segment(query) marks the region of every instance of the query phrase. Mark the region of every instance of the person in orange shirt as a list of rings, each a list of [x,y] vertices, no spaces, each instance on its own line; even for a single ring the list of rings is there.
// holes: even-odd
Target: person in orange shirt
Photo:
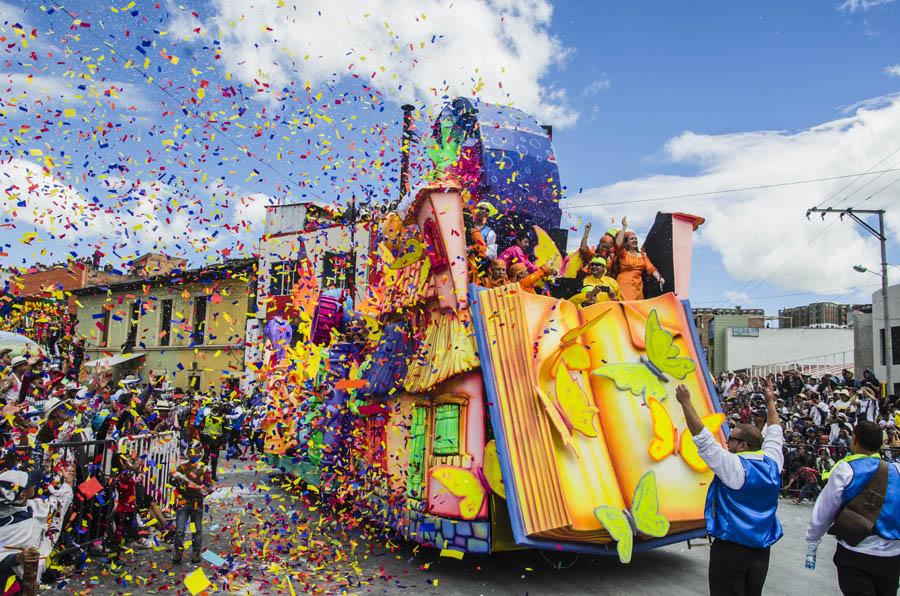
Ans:
[[[505,261],[496,259],[491,261],[488,270],[488,274],[480,282],[487,288],[496,288],[510,283],[507,277],[506,269],[507,269]]]
[[[533,272],[529,274],[525,264],[521,263],[515,263],[509,266],[509,276],[510,282],[518,282],[521,288],[528,293],[536,293],[534,287],[543,279],[555,273],[553,269],[546,265],[539,267]]]
[[[590,263],[592,259],[599,256],[605,259],[607,273],[611,276],[615,276],[617,267],[616,256],[615,237],[617,230],[611,228],[602,235],[596,248],[591,248],[589,244],[589,235],[593,225],[589,223],[586,225],[579,249],[583,263],[585,263],[580,272],[580,276],[585,276],[590,275]]]
[[[624,300],[640,300],[644,299],[643,284],[643,278],[645,274],[653,277],[662,288],[665,281],[644,252],[640,250],[636,234],[632,231],[627,229],[627,218],[622,218],[622,228],[618,233],[616,237],[617,256],[619,268],[617,279],[622,296]]]

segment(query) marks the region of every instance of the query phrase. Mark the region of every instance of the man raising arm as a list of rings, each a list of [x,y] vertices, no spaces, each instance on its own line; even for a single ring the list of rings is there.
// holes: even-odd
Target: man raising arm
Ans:
[[[704,426],[692,403],[689,390],[682,384],[676,389],[676,397],[683,410],[686,424],[693,437],[700,456],[715,474],[707,495],[705,513],[707,533],[715,539],[711,547],[709,566],[709,584],[711,596],[728,595],[759,596],[762,592],[769,565],[770,547],[784,534],[776,516],[781,478],[783,434],[775,404],[774,388],[769,383],[766,393],[767,423],[765,438],[756,426],[742,423],[732,431],[725,450]]]

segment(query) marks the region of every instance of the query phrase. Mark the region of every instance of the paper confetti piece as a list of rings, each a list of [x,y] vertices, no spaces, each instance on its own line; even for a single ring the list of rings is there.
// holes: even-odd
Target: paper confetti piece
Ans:
[[[78,486],[79,491],[86,499],[90,499],[100,492],[104,488],[95,477],[90,477]]]
[[[441,557],[446,557],[460,560],[464,557],[464,552],[459,550],[451,549],[443,549],[439,552]]]
[[[184,582],[185,585],[192,595],[195,595],[211,586],[211,582],[201,567],[199,567],[185,577]]]
[[[227,560],[222,557],[216,553],[212,551],[207,549],[202,555],[204,559],[214,566],[221,567],[227,564]]]

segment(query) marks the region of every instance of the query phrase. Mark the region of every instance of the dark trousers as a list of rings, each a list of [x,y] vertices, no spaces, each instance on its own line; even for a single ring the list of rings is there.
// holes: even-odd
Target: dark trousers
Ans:
[[[837,569],[839,586],[844,596],[896,596],[898,589],[898,582],[900,582],[900,555],[892,557],[884,557],[865,554],[853,551],[838,544],[833,560]]]
[[[752,548],[728,541],[715,539],[711,546],[709,564],[709,587],[711,596],[761,596],[769,565],[770,548]]]
[[[205,460],[210,470],[213,480],[217,480],[218,467],[218,463],[221,447],[221,439],[218,437],[213,438],[205,435],[201,435],[201,442],[204,448],[205,454]]]
[[[180,554],[184,549],[184,543],[185,535],[190,523],[193,522],[194,526],[194,530],[192,534],[192,550],[195,555],[199,556],[202,549],[202,531],[203,505],[202,501],[195,501],[179,507],[176,512],[175,543],[175,556],[180,558]]]

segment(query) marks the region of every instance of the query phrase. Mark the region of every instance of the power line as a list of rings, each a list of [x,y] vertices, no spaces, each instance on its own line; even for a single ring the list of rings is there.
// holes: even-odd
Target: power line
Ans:
[[[784,236],[791,238],[787,244],[780,243],[768,251],[764,257],[760,260],[738,281],[727,289],[723,294],[733,290],[740,291],[753,281],[753,278],[764,271],[772,257],[779,253],[784,254],[800,240],[802,236],[793,234],[804,222],[802,216]],[[820,207],[829,202],[855,183],[864,174],[877,174],[876,176],[838,201],[835,205],[842,203],[864,188],[873,181],[900,165],[900,163],[894,164],[893,168],[882,171],[872,171],[878,166],[900,151],[900,145],[873,165],[862,174],[827,197],[815,207]],[[795,255],[799,254],[799,250],[779,264],[777,268],[762,278],[763,280],[770,277]],[[801,249],[809,245],[817,237],[813,237]],[[825,228],[826,230],[835,222],[830,222]]]
[[[882,284],[875,284],[871,285],[858,285],[850,287],[842,288],[826,289],[813,291],[790,293],[777,295],[761,296],[746,296],[747,300],[756,300],[771,299],[798,296],[817,294],[833,294],[848,291],[869,288],[880,288]],[[697,304],[714,304],[724,302],[733,302],[726,300],[711,300],[707,301],[692,302],[692,305]]]
[[[778,267],[765,276],[756,281],[754,285],[750,286],[748,291],[752,291],[758,287],[767,279],[771,277],[780,270],[796,256],[800,254],[805,248],[817,240],[825,237],[823,233],[821,232],[815,235],[807,242],[791,255],[782,261]],[[878,194],[897,183],[900,182],[900,176],[893,181],[883,186],[852,207],[858,207]],[[840,220],[835,220],[826,225],[826,230]]]
[[[656,202],[689,198],[697,198],[716,195],[754,190],[762,190],[781,187],[852,178],[856,178],[867,175],[881,174],[900,171],[900,168],[889,168],[891,169],[880,170],[803,180],[792,181],[731,189],[726,189],[697,193],[693,193],[624,201],[583,203],[561,206],[561,209],[575,209],[584,207],[607,206]]]

